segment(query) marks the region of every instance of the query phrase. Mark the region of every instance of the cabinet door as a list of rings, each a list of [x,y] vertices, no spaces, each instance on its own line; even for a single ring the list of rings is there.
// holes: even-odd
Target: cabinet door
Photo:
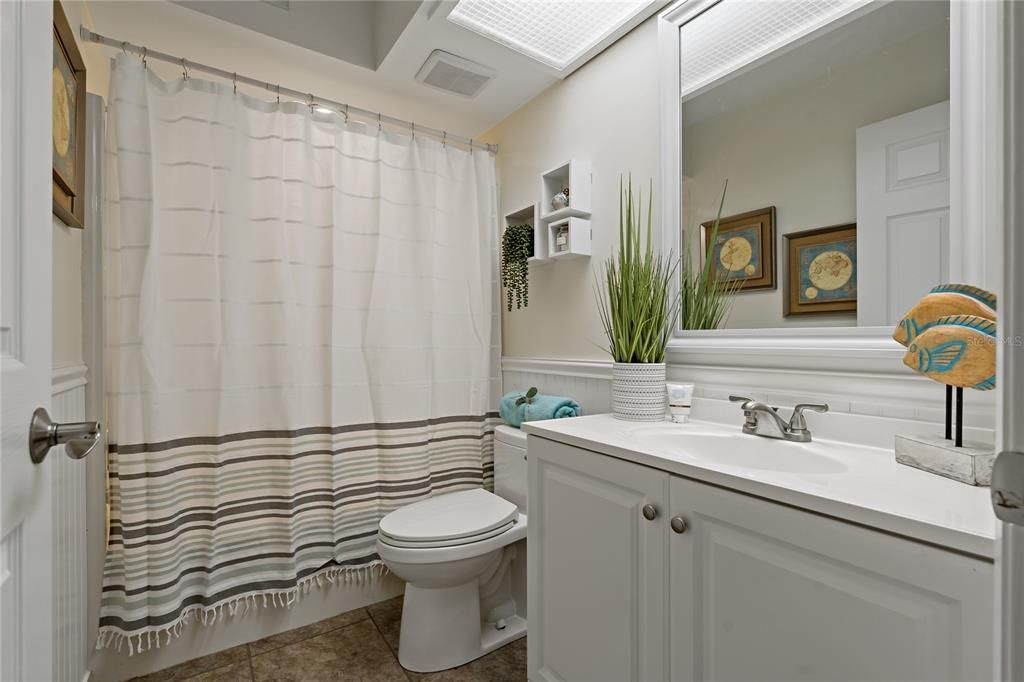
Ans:
[[[689,526],[683,534],[670,533],[671,675],[673,680],[729,681],[866,680],[991,680],[993,571],[991,563],[767,501],[672,476],[670,514],[683,517]]]
[[[528,553],[529,671],[533,682],[560,680],[595,682],[655,681],[667,679],[667,521],[664,508],[669,496],[667,473],[531,436],[528,448],[529,496]],[[643,507],[649,504],[658,509],[654,520],[644,518]]]

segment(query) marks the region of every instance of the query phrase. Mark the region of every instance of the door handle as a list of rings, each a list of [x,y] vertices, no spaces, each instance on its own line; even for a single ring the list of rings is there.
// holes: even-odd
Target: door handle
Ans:
[[[44,408],[38,408],[33,412],[29,433],[29,450],[33,464],[39,464],[44,460],[51,448],[57,445],[65,445],[65,452],[71,459],[81,459],[90,453],[100,440],[101,426],[99,422],[82,422],[54,423]]]
[[[991,480],[991,498],[995,515],[1003,522],[1018,525],[1024,525],[1024,453],[1012,451],[1004,451],[999,454],[995,460]]]

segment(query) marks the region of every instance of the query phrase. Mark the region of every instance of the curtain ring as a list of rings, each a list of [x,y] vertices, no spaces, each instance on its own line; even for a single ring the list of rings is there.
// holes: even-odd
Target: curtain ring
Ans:
[[[281,87],[279,84],[276,86],[277,96],[277,104],[280,104],[280,91]]]
[[[186,58],[182,57],[181,61],[183,72],[183,81],[187,81],[189,77],[188,74]]]
[[[237,73],[233,73],[232,76],[233,90],[233,94],[237,94]]]
[[[144,68],[148,69],[147,56],[148,52],[148,48],[145,46],[143,46],[142,51],[142,61]]]
[[[447,133],[446,131],[442,131],[442,144],[443,148],[446,148],[446,143]]]
[[[349,122],[349,104],[345,104],[344,107],[344,117],[346,126]]]
[[[313,113],[314,111],[314,96],[312,93],[308,93],[308,96],[309,100],[308,105],[310,109],[310,112]]]
[[[473,153],[474,149],[474,140],[471,138],[469,142],[469,147],[471,154]]]
[[[379,111],[377,115],[378,121],[378,132],[382,132],[382,116],[380,112]]]
[[[127,45],[128,45],[127,41],[123,41],[122,40],[121,47],[123,54],[127,55]]]
[[[416,123],[412,122],[410,123],[411,127],[411,139],[415,139],[416,132],[415,128],[415,124]]]

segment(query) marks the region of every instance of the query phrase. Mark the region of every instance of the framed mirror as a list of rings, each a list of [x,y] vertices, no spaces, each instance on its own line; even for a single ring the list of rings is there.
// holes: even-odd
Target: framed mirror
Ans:
[[[946,0],[879,2],[851,0],[830,3],[685,0],[672,6],[659,17],[662,93],[662,201],[665,246],[681,254],[684,277],[710,276],[729,284],[728,313],[718,328],[710,329],[684,315],[672,345],[676,351],[745,354],[749,363],[757,356],[807,354],[824,358],[842,347],[882,367],[901,352],[888,336],[905,312],[937,283],[960,281],[985,286],[996,281],[989,270],[999,226],[963,213],[972,204],[965,166],[995,147],[994,141],[965,153],[963,129],[979,105],[966,96],[976,74],[984,74],[985,49],[969,51],[970,26],[984,25],[986,18],[965,16],[963,8]],[[998,85],[990,82],[973,93],[988,101],[998,95]]]

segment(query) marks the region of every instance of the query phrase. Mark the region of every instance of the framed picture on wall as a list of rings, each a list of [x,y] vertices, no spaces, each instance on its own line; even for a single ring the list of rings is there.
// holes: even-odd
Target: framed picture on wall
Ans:
[[[55,0],[53,11],[52,126],[53,156],[52,165],[53,213],[70,227],[84,228],[85,202],[85,134],[86,70],[84,61],[74,39],[74,34],[60,3]]]
[[[784,316],[823,313],[848,313],[857,311],[857,257],[856,224],[844,224],[784,235],[786,242],[786,292],[784,298]]]
[[[775,267],[775,206],[723,218],[719,222],[716,238],[710,250],[713,275],[719,280],[742,281],[740,293],[744,292],[776,288]],[[707,257],[709,250],[708,244],[714,225],[714,220],[702,223],[702,259]]]

